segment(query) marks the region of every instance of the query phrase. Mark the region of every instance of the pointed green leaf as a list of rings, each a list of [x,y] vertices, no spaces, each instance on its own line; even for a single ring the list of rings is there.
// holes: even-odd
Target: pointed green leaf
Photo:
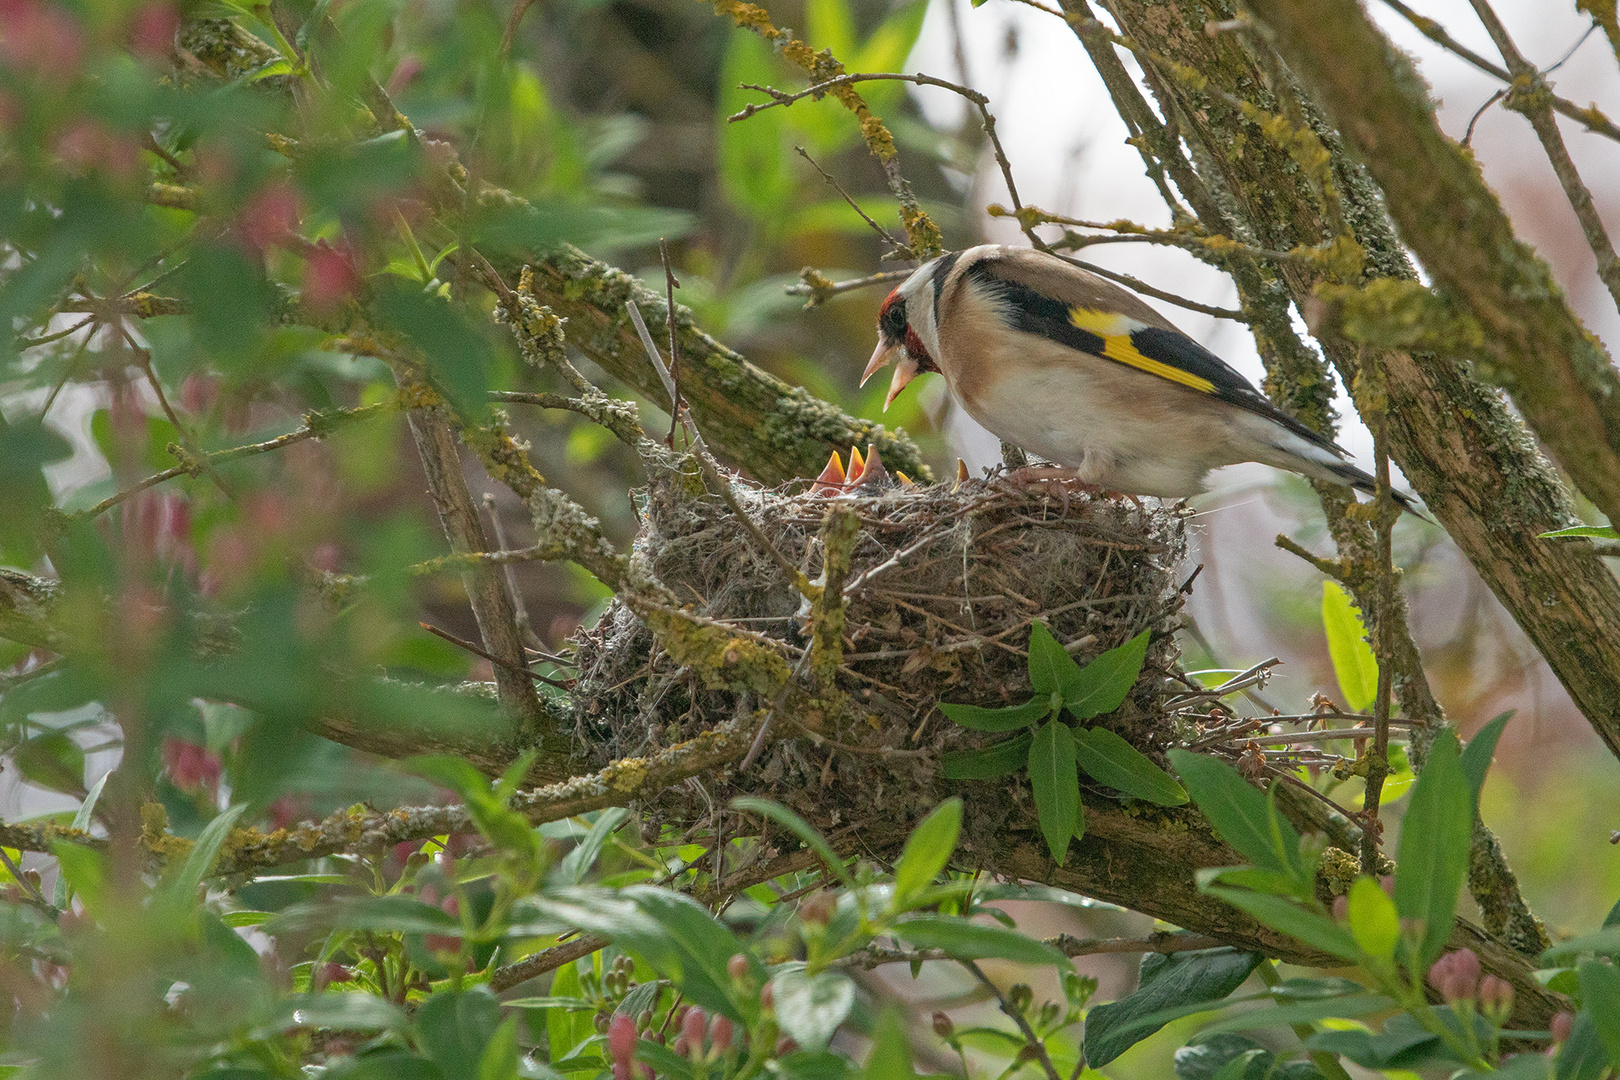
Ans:
[[[1584,1011],[1577,1015],[1569,1038],[1559,1050],[1553,1072],[1555,1080],[1597,1080],[1604,1075],[1608,1065],[1607,1055],[1599,1036],[1596,1024],[1590,1012]]]
[[[1399,918],[1393,901],[1374,878],[1363,876],[1355,881],[1348,894],[1348,917],[1351,933],[1358,946],[1368,955],[1386,959],[1393,959],[1400,939]]]
[[[941,873],[954,850],[959,836],[962,820],[962,801],[953,797],[945,801],[925,818],[912,832],[895,867],[894,901],[897,906],[926,888]]]
[[[948,752],[943,757],[943,774],[947,779],[964,780],[984,780],[998,778],[1025,767],[1033,734],[1027,731],[1008,740],[980,749]]]
[[[169,894],[185,901],[189,901],[211,869],[230,830],[246,808],[246,804],[238,804],[222,812],[209,822],[195,842],[180,871],[168,886]]]
[[[1217,1007],[1219,1002],[1238,988],[1263,959],[1260,955],[1224,948],[1172,954],[1150,954],[1143,957],[1138,989],[1124,998],[1093,1007],[1086,1018],[1084,1044],[1086,1061],[1093,1069],[1102,1067],[1179,1015],[1172,1010],[1201,1011]]]
[[[952,916],[912,915],[894,924],[893,935],[919,948],[939,948],[955,959],[1005,959],[1028,964],[1055,964],[1068,967],[1068,958],[1060,951],[1044,942],[1003,926],[983,924]]]
[[[1581,963],[1579,970],[1582,999],[1582,1014],[1591,1016],[1597,1035],[1612,1068],[1620,1072],[1620,972],[1610,965],[1594,960]]]
[[[1143,630],[1121,646],[1105,651],[1080,670],[1077,676],[1063,687],[1065,705],[1073,715],[1082,720],[1109,713],[1119,708],[1140,675],[1151,633]]]
[[[1538,538],[1585,537],[1603,539],[1620,539],[1620,532],[1609,526],[1576,526],[1537,534]]]
[[[1478,800],[1499,739],[1507,723],[1516,714],[1514,709],[1502,713],[1481,727],[1469,741],[1462,753],[1460,761],[1462,770],[1472,793],[1477,812]]]
[[[1066,724],[1054,720],[1041,727],[1034,736],[1029,753],[1029,773],[1041,829],[1053,857],[1059,864],[1063,862],[1071,839],[1076,836],[1080,823],[1080,800],[1073,734]]]
[[[861,1072],[861,1080],[913,1080],[916,1076],[909,1040],[898,1009],[891,1007],[885,1009],[880,1015],[867,1060]]]
[[[1032,624],[1028,650],[1028,668],[1032,686],[1038,696],[1045,698],[1054,693],[1064,693],[1065,689],[1079,674],[1079,666],[1057,641],[1045,624],[1038,621]]]
[[[620,807],[613,807],[602,811],[587,836],[564,856],[555,872],[555,884],[566,886],[580,885],[594,863],[611,834],[619,828],[629,816],[628,811]]]
[[[1303,907],[1292,899],[1212,884],[1202,890],[1252,915],[1264,925],[1331,954],[1352,961],[1358,958],[1358,947],[1349,929],[1326,915]]]
[[[1266,796],[1252,786],[1230,765],[1213,757],[1177,749],[1169,751],[1169,756],[1193,800],[1208,819],[1222,840],[1257,866],[1299,878],[1301,871],[1298,855],[1299,835],[1286,820],[1273,821],[1276,813]],[[1293,853],[1290,858],[1279,852],[1275,836],[1280,833],[1284,851]]]
[[[1162,769],[1116,733],[1102,728],[1074,730],[1075,749],[1078,765],[1093,779],[1134,797],[1165,806],[1185,805],[1189,800],[1185,790]]]
[[[755,797],[737,797],[729,804],[735,809],[757,813],[787,828],[797,836],[819,856],[828,869],[837,874],[846,885],[852,886],[853,882],[844,860],[839,857],[820,833],[792,811],[776,802]]]
[[[1435,739],[1422,773],[1414,788],[1401,830],[1397,859],[1395,902],[1401,917],[1423,919],[1426,927],[1420,952],[1424,966],[1438,956],[1452,929],[1458,895],[1467,874],[1474,814],[1473,797],[1461,767],[1456,737],[1447,731]]]
[[[1372,706],[1376,693],[1378,673],[1376,659],[1368,642],[1360,613],[1344,590],[1334,581],[1323,581],[1322,618],[1330,655],[1346,709],[1355,712],[1363,712]]]
[[[1033,698],[1025,704],[998,708],[987,708],[966,704],[940,703],[938,707],[944,715],[958,725],[978,731],[992,733],[1011,731],[1026,727],[1041,720],[1053,710],[1048,696]]]

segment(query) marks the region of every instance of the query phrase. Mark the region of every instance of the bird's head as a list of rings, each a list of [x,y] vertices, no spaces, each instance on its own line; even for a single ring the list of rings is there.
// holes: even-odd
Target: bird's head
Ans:
[[[893,400],[918,373],[940,371],[934,359],[930,356],[920,336],[911,326],[907,311],[907,298],[902,288],[889,293],[880,307],[878,319],[878,342],[860,381],[863,386],[878,370],[892,362],[896,364],[884,405],[885,412]]]

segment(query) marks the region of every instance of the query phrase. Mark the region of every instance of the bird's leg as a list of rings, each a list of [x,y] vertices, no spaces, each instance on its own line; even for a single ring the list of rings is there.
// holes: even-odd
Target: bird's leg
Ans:
[[[1008,471],[1001,479],[1005,483],[1016,489],[1027,491],[1038,488],[1042,494],[1050,497],[1051,489],[1055,487],[1062,504],[1063,515],[1067,516],[1070,504],[1071,494],[1076,491],[1092,496],[1117,500],[1123,498],[1121,494],[1082,480],[1075,469],[1068,467],[1046,465],[1040,466],[1026,465]]]

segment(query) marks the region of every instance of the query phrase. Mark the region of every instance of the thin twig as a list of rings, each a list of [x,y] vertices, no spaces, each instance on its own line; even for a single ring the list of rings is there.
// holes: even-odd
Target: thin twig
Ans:
[[[1378,672],[1374,711],[1374,742],[1369,755],[1363,802],[1364,826],[1361,845],[1361,869],[1364,874],[1377,876],[1382,826],[1379,815],[1383,784],[1389,773],[1388,751],[1389,725],[1395,661],[1393,631],[1396,616],[1394,591],[1395,573],[1392,554],[1392,533],[1394,521],[1399,513],[1391,497],[1387,436],[1387,417],[1379,414],[1374,425],[1376,470],[1374,505],[1378,513],[1376,524],[1378,616],[1374,634]]]
[[[1012,1019],[1019,1028],[1029,1048],[1033,1050],[1048,1080],[1062,1080],[1053,1063],[1043,1041],[1036,1034],[1021,1010],[1014,1005],[994,982],[989,979],[974,960],[961,960],[962,965],[968,969],[979,982],[995,996],[1004,1015]]]
[[[858,278],[823,284],[807,282],[786,286],[784,291],[791,295],[813,296],[821,299],[874,285],[903,280],[914,272],[910,269],[884,271]]]
[[[1470,0],[1471,4],[1505,61],[1512,76],[1513,87],[1507,97],[1507,106],[1524,114],[1530,122],[1580,224],[1588,244],[1596,258],[1598,275],[1608,288],[1616,304],[1620,308],[1620,261],[1589,189],[1580,176],[1559,130],[1548,96],[1550,92],[1542,75],[1520,52],[1487,0]]]
[[[890,233],[866,213],[833,176],[824,170],[807,152],[801,145],[794,148],[847,203],[865,223],[877,232],[880,238],[890,245],[892,251],[909,255],[909,248]]]
[[[903,81],[950,90],[965,98],[978,109],[982,125],[1007,188],[1017,216],[1022,207],[1010,163],[995,130],[996,119],[988,109],[988,97],[963,85],[920,73],[909,75],[898,73],[849,73],[814,85],[802,91],[790,94],[758,84],[742,84],[742,88],[756,90],[771,95],[773,100],[765,103],[753,103],[728,118],[728,122],[743,120],[766,108],[778,105],[787,106],[806,97],[818,98],[834,87],[869,81]],[[1035,247],[1045,251],[1046,245],[1020,217],[1020,226]]]
[[[517,961],[497,968],[491,974],[489,985],[492,991],[501,992],[591,954],[611,944],[607,938],[589,933],[569,942],[548,948]]]
[[[113,495],[77,515],[86,518],[96,517],[134,495],[151,487],[182,475],[197,475],[204,468],[204,463],[215,464],[251,455],[275,450],[307,439],[324,437],[339,422],[361,419],[398,408],[398,402],[381,402],[372,405],[304,414],[304,426],[294,431],[259,443],[236,447],[203,455],[201,461],[187,453],[184,463],[148,477],[129,488]]]
[[[440,628],[425,622],[417,623],[424,630],[472,654],[480,657],[498,666],[565,691],[570,690],[567,684],[549,678],[520,665],[509,663],[496,657],[479,645],[456,636]]]
[[[526,13],[536,0],[517,0],[507,20],[499,50],[499,57],[503,60],[509,56],[512,44],[519,26]]]
[[[743,527],[785,574],[798,591],[808,598],[814,598],[815,592],[804,573],[787,559],[751,518],[737,499],[729,480],[723,476],[697,429],[688,409],[678,409],[677,417],[687,430],[694,459]],[[660,356],[634,300],[627,300],[626,306],[648,356],[661,378],[674,403],[678,392],[670,372]]]
[[[1398,13],[1433,42],[1479,69],[1508,84],[1514,83],[1515,79],[1510,72],[1456,41],[1438,21],[1419,14],[1400,0],[1384,0],[1385,4]],[[1594,105],[1582,107],[1549,91],[1552,108],[1559,113],[1582,124],[1587,130],[1620,142],[1620,128]]]
[[[670,354],[669,361],[669,383],[672,397],[671,426],[665,444],[673,451],[675,433],[683,408],[679,386],[679,361],[677,335],[676,313],[673,291],[681,286],[673,273],[666,241],[660,237],[659,249],[666,280],[667,324]]]

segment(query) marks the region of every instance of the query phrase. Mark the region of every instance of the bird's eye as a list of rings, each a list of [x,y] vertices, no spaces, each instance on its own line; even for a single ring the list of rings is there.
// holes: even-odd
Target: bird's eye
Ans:
[[[908,323],[905,300],[897,294],[892,294],[880,311],[879,328],[885,339],[894,342],[902,341],[906,335]]]

